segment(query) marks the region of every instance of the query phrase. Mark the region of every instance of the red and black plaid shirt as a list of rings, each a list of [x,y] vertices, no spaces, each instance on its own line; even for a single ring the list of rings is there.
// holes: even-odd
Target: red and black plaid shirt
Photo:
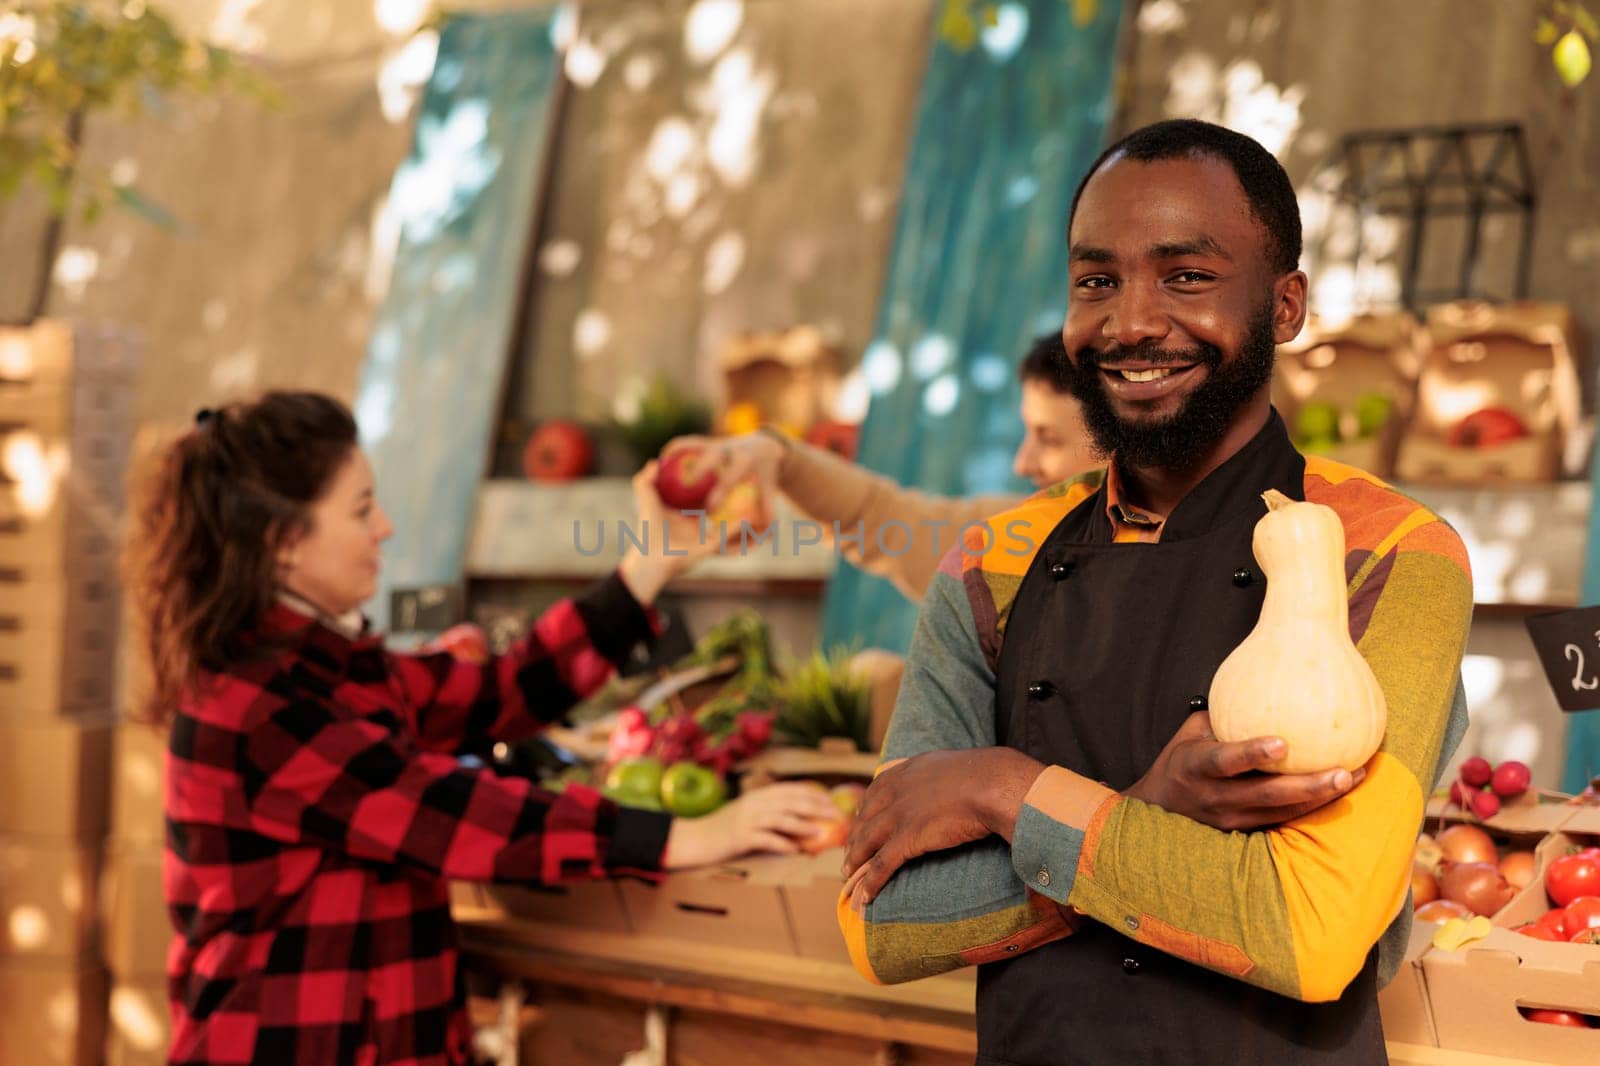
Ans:
[[[173,1063],[461,1063],[469,1060],[469,1039],[445,878],[550,883],[658,871],[669,820],[660,814],[620,809],[590,789],[575,786],[558,795],[459,761],[458,754],[529,736],[603,682],[638,643],[652,636],[652,622],[616,576],[547,611],[509,653],[479,667],[442,654],[416,656],[388,653],[376,636],[351,640],[285,607],[275,608],[266,629],[289,645],[268,658],[208,679],[203,698],[186,701],[173,722],[167,759],[165,892],[177,931],[168,958]]]

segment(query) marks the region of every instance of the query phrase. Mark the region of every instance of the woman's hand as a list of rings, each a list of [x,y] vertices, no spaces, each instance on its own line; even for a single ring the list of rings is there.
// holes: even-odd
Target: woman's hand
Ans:
[[[763,499],[770,499],[779,492],[778,475],[784,452],[784,444],[768,433],[753,432],[727,438],[711,438],[699,436],[675,437],[662,451],[663,457],[678,449],[695,448],[703,451],[716,463],[717,481],[707,501],[708,510],[716,510],[733,486],[748,479],[753,480]]]
[[[656,493],[655,482],[659,464],[651,460],[633,477],[632,484],[637,512],[634,534],[644,545],[643,550],[631,543],[619,566],[622,579],[639,604],[652,605],[665,585],[702,559],[718,552],[719,535],[704,519],[668,508]]]
[[[808,837],[816,828],[817,823],[838,820],[839,812],[824,789],[810,783],[780,783],[749,791],[712,813],[695,819],[676,818],[672,824],[662,862],[665,869],[680,869],[717,863],[750,852],[790,854],[798,850],[797,838]]]

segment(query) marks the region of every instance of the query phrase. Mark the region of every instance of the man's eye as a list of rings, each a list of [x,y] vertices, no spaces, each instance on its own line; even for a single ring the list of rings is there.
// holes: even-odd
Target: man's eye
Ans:
[[[1192,271],[1183,271],[1176,275],[1175,280],[1185,283],[1201,283],[1212,280],[1212,276],[1204,272]]]
[[[1077,287],[1095,289],[1107,287],[1111,285],[1110,279],[1103,276],[1091,276],[1080,279],[1077,283]]]

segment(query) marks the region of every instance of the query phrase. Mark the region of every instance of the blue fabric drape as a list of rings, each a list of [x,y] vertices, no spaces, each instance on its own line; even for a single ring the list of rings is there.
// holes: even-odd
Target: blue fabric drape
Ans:
[[[860,462],[905,484],[949,496],[1031,489],[1011,474],[1011,458],[1021,438],[1016,368],[1034,336],[1062,326],[1067,290],[1066,230],[1073,188],[1101,148],[1110,112],[1121,1],[1102,0],[1092,22],[1076,24],[1077,5],[1056,0],[1003,3],[975,46],[962,52],[934,35],[903,187],[897,232],[875,333],[862,364],[873,393],[862,435]],[[917,610],[886,582],[841,563],[827,595],[822,642],[905,650]],[[890,530],[884,544],[893,545],[902,534]]]
[[[412,152],[395,174],[389,203],[402,225],[388,293],[375,321],[353,406],[375,471],[379,497],[394,522],[395,534],[387,546],[380,594],[368,608],[375,624],[387,629],[391,590],[455,583],[461,579],[468,528],[486,461],[523,284],[522,269],[562,71],[551,33],[560,8],[450,17],[442,29],[435,67],[423,96]]]

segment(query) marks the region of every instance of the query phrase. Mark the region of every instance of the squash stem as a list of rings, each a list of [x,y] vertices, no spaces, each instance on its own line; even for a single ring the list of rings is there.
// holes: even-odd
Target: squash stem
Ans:
[[[1270,489],[1263,493],[1262,497],[1266,504],[1269,512],[1276,512],[1296,502],[1277,489]]]

